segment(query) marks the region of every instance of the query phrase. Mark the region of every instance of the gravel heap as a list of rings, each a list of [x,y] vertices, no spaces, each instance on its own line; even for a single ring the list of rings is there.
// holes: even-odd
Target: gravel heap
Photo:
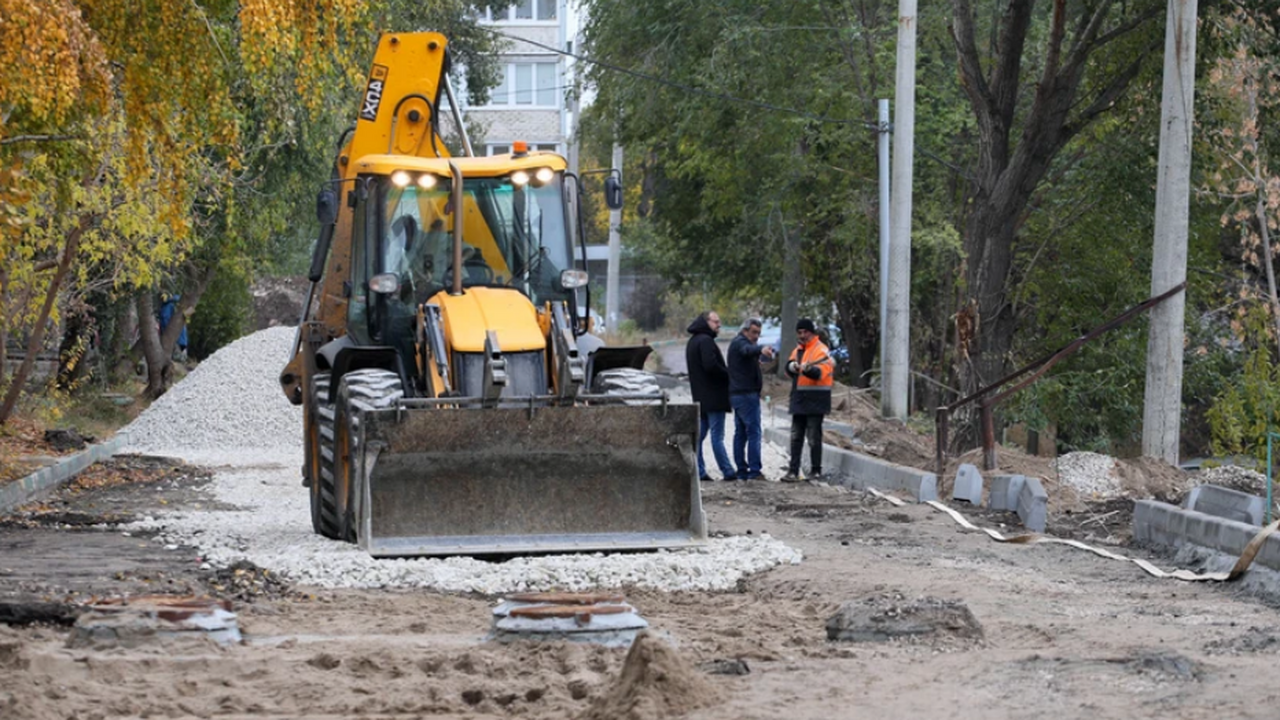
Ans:
[[[1089,452],[1072,452],[1059,457],[1057,461],[1057,471],[1060,484],[1076,491],[1081,497],[1102,499],[1117,497],[1123,493],[1119,478],[1114,471],[1116,460],[1110,456]]]
[[[290,404],[282,392],[277,379],[289,357],[295,334],[295,328],[275,327],[246,336],[223,348],[202,362],[187,376],[156,401],[127,427],[129,451],[176,454],[185,457],[184,451],[216,451],[224,453],[247,449],[291,450],[301,448],[303,443],[301,409]]]
[[[308,492],[298,483],[302,457],[301,412],[285,400],[275,380],[291,348],[293,329],[276,327],[242,338],[209,358],[126,428],[133,451],[174,455],[192,463],[213,466],[216,472],[207,489],[215,506],[231,506],[235,510],[190,510],[143,519],[120,528],[124,532],[157,531],[157,540],[176,552],[193,545],[209,567],[227,567],[243,560],[299,583],[323,587],[415,587],[447,592],[501,593],[554,589],[574,591],[627,586],[665,590],[732,591],[744,575],[801,561],[801,553],[766,535],[711,539],[704,549],[665,552],[527,557],[496,563],[467,558],[375,560],[354,545],[324,539],[311,531]]]
[[[1257,471],[1234,465],[1223,465],[1218,467],[1202,470],[1195,473],[1193,477],[1197,484],[1211,484],[1261,496],[1266,494],[1266,475]]]

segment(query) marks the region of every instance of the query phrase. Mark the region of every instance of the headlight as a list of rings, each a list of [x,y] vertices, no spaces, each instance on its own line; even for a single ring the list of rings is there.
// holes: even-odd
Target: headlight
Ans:
[[[535,178],[538,183],[544,184],[550,181],[554,178],[554,171],[550,168],[544,167],[538,169],[535,173]]]
[[[428,173],[418,177],[418,185],[425,189],[429,189],[435,187],[438,181],[435,175]]]
[[[405,187],[410,183],[411,179],[409,173],[402,171],[396,171],[391,176],[392,183],[398,187]]]
[[[511,174],[511,182],[517,187],[526,185],[530,181],[530,177],[529,173],[523,170],[519,170]]]

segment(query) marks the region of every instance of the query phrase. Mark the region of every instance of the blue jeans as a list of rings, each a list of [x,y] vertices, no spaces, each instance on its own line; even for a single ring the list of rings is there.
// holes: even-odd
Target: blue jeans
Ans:
[[[703,455],[703,443],[710,432],[712,447],[716,461],[724,477],[732,480],[736,475],[724,445],[725,413],[721,412],[701,413],[700,432],[697,456],[699,478],[707,476]]]
[[[737,393],[730,396],[735,422],[733,442],[733,451],[739,478],[758,477],[762,471],[761,446],[762,431],[760,399],[758,393]]]

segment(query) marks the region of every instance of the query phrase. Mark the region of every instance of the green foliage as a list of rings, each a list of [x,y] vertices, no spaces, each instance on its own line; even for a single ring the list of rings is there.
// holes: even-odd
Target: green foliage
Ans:
[[[252,329],[253,305],[249,279],[245,274],[224,266],[219,271],[202,298],[197,310],[188,321],[188,330],[190,341],[188,351],[190,356],[202,360]]]
[[[1269,351],[1259,348],[1250,352],[1241,375],[1214,398],[1213,404],[1206,413],[1212,434],[1212,451],[1219,455],[1250,455],[1264,461],[1266,454],[1267,432],[1280,430],[1280,367],[1273,362]]]

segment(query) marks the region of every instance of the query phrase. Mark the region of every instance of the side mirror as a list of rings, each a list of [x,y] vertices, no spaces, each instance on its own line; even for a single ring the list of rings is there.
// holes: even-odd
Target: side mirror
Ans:
[[[621,180],[616,175],[611,175],[606,178],[604,183],[605,201],[608,208],[612,210],[620,210],[623,206],[623,196]]]
[[[586,286],[589,278],[588,274],[585,270],[575,269],[566,269],[561,272],[560,279],[560,284],[563,289],[570,290]]]
[[[321,225],[331,225],[336,222],[337,214],[337,197],[333,190],[329,189],[325,189],[318,194],[316,202],[316,215],[318,220]]]
[[[383,273],[372,277],[369,281],[369,287],[370,291],[381,294],[388,295],[397,293],[400,289],[400,279],[398,275],[394,273]]]

